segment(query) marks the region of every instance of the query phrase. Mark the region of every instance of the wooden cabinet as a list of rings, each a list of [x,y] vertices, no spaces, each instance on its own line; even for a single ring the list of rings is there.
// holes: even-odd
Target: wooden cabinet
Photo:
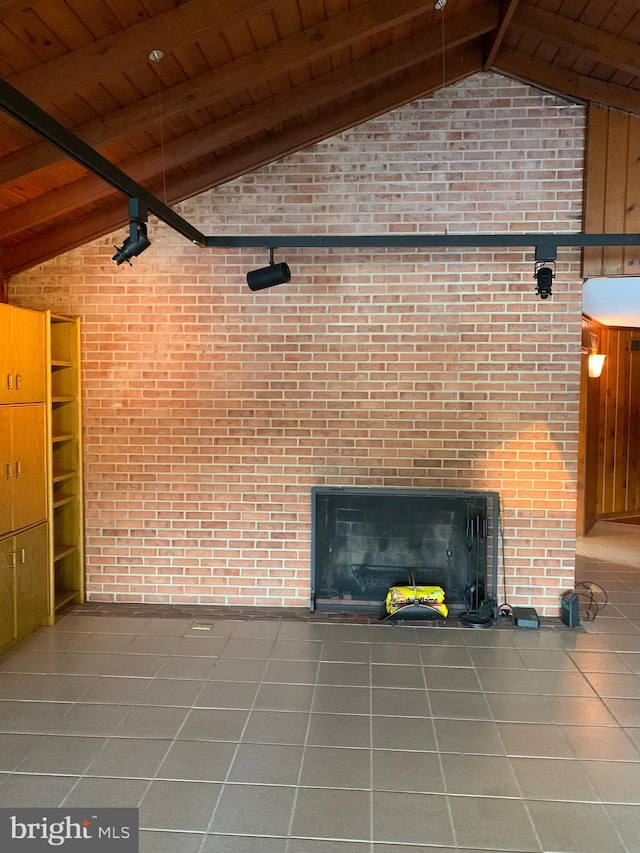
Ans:
[[[47,512],[45,434],[45,408],[41,403],[21,406],[0,406],[0,450],[2,467],[0,485],[0,534],[32,525],[46,518]]]
[[[0,539],[0,650],[23,638],[48,621],[49,612],[48,557],[48,524],[44,522],[34,527]]]
[[[46,383],[44,339],[44,315],[40,312],[19,308],[5,304],[0,304],[0,388],[0,403],[15,404],[29,402],[41,402],[45,401]]]
[[[82,426],[80,348],[80,320],[46,312],[47,346],[49,373],[49,436],[49,490],[50,524],[49,558],[51,574],[52,606],[50,617],[52,622],[56,611],[70,602],[84,601],[84,530],[82,456]]]
[[[82,601],[84,597],[84,559],[83,536],[80,371],[80,333],[78,320],[1,304],[0,314],[0,652],[42,625],[53,623],[57,608],[70,601]]]

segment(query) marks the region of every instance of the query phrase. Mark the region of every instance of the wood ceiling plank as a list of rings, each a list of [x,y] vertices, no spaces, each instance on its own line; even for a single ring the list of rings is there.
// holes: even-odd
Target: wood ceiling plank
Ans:
[[[528,56],[503,47],[496,60],[492,69],[498,73],[502,73],[559,95],[585,103],[593,103],[605,106],[611,106],[624,111],[640,114],[640,91],[623,88],[582,76],[554,65],[537,61]]]
[[[638,45],[623,38],[611,35],[603,31],[551,13],[522,0],[512,21],[512,26],[529,34],[533,33],[546,43],[565,45],[580,52],[583,56],[587,55],[599,62],[606,62],[614,68],[625,70],[637,75],[640,71],[640,53]]]
[[[496,56],[501,47],[511,23],[513,17],[517,11],[520,0],[506,0],[501,11],[499,24],[497,29],[491,40],[485,61],[485,67],[491,67]]]
[[[250,88],[254,80],[263,80],[306,65],[315,58],[321,57],[348,44],[368,31],[375,32],[419,13],[424,6],[423,0],[398,0],[391,6],[384,0],[371,0],[364,6],[351,10],[344,15],[297,34],[283,42],[241,58],[211,72],[162,92],[162,113],[164,121],[185,112],[185,103],[191,112],[201,109],[221,98],[226,98]],[[98,148],[110,140],[123,137],[158,122],[159,115],[157,94],[81,127],[75,128],[74,132],[93,147]],[[0,162],[0,184],[8,183],[23,174],[48,166],[60,159],[60,153],[47,144],[37,144]],[[482,17],[489,6],[495,12],[495,3],[490,2],[475,13]]]
[[[358,101],[358,92],[422,63],[427,59],[440,54],[440,35],[432,30],[426,34],[420,34],[352,64],[347,76],[341,69],[309,83],[292,92],[288,91],[276,98],[266,99],[259,106],[235,113],[209,127],[192,132],[153,150],[119,163],[119,167],[139,183],[154,178],[157,174],[229,146],[236,146],[245,139],[260,136],[264,128],[272,128],[296,117],[324,107],[347,95]],[[106,196],[112,192],[111,188],[99,179],[89,176],[71,185],[63,188],[53,195],[14,207],[0,216],[0,240]],[[488,7],[471,19],[457,19],[449,29],[453,47],[472,42],[491,29],[495,21],[494,10]]]
[[[45,103],[56,94],[78,91],[78,82],[98,82],[131,66],[132,57],[147,57],[149,51],[161,45],[163,50],[168,51],[177,46],[192,43],[207,30],[217,30],[235,20],[243,20],[246,16],[271,7],[280,0],[219,0],[213,5],[210,0],[192,0],[170,11],[153,18],[151,23],[144,21],[63,56],[53,61],[29,70],[10,78],[11,84],[30,97],[37,97],[39,103]]]
[[[172,205],[289,154],[300,148],[334,135],[418,98],[427,96],[442,86],[442,69],[433,65],[417,68],[392,87],[383,86],[366,100],[359,99],[346,111],[329,109],[318,115],[312,127],[287,128],[260,146],[249,144],[231,154],[227,160],[214,162],[210,167],[197,166],[168,188],[167,203]],[[0,267],[4,273],[10,275],[112,231],[128,221],[124,199],[121,195],[113,204],[97,213],[58,228],[52,227],[30,240],[0,253]],[[447,86],[482,70],[482,50],[478,43],[456,49],[447,59]]]

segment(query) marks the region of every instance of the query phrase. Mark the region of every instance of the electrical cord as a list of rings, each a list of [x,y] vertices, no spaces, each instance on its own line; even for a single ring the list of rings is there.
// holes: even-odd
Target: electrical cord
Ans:
[[[575,584],[574,591],[578,597],[579,601],[580,616],[586,621],[593,621],[597,616],[608,604],[608,596],[605,589],[597,583],[590,581],[583,581]],[[595,597],[600,595],[600,601]]]

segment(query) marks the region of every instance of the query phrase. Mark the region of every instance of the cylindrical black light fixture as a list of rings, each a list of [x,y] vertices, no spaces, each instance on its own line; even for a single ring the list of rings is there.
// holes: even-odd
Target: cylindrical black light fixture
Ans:
[[[252,291],[257,291],[291,281],[291,273],[288,264],[284,263],[275,264],[273,257],[274,248],[270,248],[270,262],[269,266],[249,271],[247,274],[247,284]]]

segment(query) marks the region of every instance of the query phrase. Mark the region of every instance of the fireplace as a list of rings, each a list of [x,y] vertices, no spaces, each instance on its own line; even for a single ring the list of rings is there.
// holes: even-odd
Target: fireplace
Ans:
[[[476,610],[485,599],[497,597],[497,579],[499,512],[499,496],[495,492],[370,488],[314,487],[312,491],[312,528],[311,609],[339,609],[380,610],[390,586],[409,583],[443,587],[450,616]]]

